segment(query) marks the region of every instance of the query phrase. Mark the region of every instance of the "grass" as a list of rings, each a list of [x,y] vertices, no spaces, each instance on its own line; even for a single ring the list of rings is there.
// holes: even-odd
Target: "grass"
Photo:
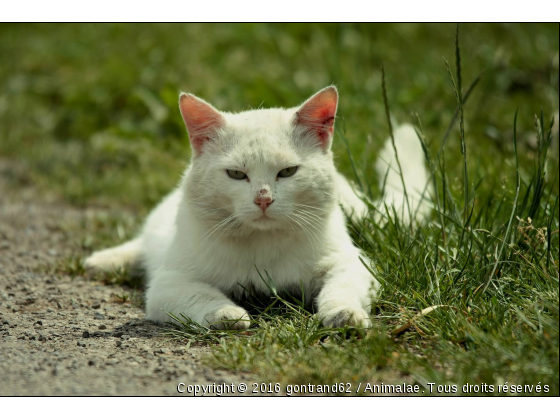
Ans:
[[[207,344],[215,347],[207,362],[218,367],[252,372],[265,381],[280,384],[401,383],[417,384],[428,395],[431,383],[449,387],[457,384],[457,394],[469,393],[464,384],[494,387],[486,393],[514,395],[509,385],[548,386],[548,395],[559,395],[558,232],[558,138],[552,138],[551,117],[558,109],[558,25],[461,25],[460,33],[451,25],[0,25],[0,86],[0,155],[15,162],[4,174],[17,189],[29,184],[74,205],[97,209],[97,215],[69,229],[80,237],[76,255],[59,268],[70,274],[81,275],[80,257],[101,246],[112,245],[132,236],[151,206],[176,184],[190,151],[177,108],[178,89],[190,90],[224,109],[236,111],[259,106],[292,106],[327,84],[336,82],[342,94],[334,148],[340,170],[373,196],[379,196],[373,162],[390,129],[391,118],[415,124],[432,176],[435,194],[426,198],[434,209],[429,221],[420,227],[403,226],[391,215],[381,223],[373,217],[349,226],[355,241],[376,264],[371,268],[383,287],[374,305],[374,327],[369,330],[323,328],[310,309],[302,307],[296,297],[274,296],[270,301],[258,297],[250,304],[254,322],[249,332],[237,333],[209,330],[175,314],[182,326],[167,333],[192,345]],[[115,273],[106,280],[121,283],[132,280],[128,273]],[[523,394],[543,395],[535,387],[523,389]],[[442,57],[455,57],[449,64]]]

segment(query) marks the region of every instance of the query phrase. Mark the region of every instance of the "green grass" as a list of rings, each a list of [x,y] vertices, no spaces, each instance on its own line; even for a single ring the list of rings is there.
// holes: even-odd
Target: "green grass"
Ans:
[[[184,324],[168,333],[193,345],[205,343],[216,347],[207,361],[214,366],[253,372],[263,380],[281,384],[410,383],[429,393],[428,383],[448,385],[488,384],[499,394],[498,385],[548,385],[550,394],[559,395],[558,235],[558,138],[551,139],[550,119],[558,109],[558,25],[461,25],[457,43],[455,25],[0,25],[0,136],[0,155],[16,162],[4,175],[17,188],[30,184],[76,206],[103,208],[100,214],[68,229],[80,234],[77,254],[60,268],[77,276],[82,270],[78,258],[99,247],[114,244],[132,236],[150,207],[175,185],[189,156],[189,147],[177,106],[178,89],[189,90],[225,110],[237,111],[258,106],[293,106],[327,84],[336,83],[342,95],[334,149],[340,170],[374,196],[379,195],[373,162],[390,129],[389,117],[416,125],[436,192],[428,198],[434,209],[429,222],[417,228],[401,225],[393,216],[379,223],[372,217],[349,227],[356,242],[375,263],[371,269],[383,286],[374,306],[374,327],[367,331],[352,329],[324,329],[309,308],[302,308],[296,299],[255,300],[251,306],[254,322],[249,332],[235,333],[209,330],[177,316]],[[132,281],[128,273],[114,273],[107,281],[120,283]],[[437,307],[423,316],[418,315],[429,307]]]

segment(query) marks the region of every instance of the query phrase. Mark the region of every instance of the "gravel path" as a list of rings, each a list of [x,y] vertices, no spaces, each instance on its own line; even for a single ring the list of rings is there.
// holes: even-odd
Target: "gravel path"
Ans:
[[[87,213],[51,202],[34,202],[34,194],[28,190],[15,192],[9,186],[0,163],[0,395],[178,395],[177,386],[181,382],[187,384],[212,384],[250,382],[246,376],[225,371],[212,370],[201,363],[199,358],[211,350],[206,347],[193,347],[186,349],[185,343],[171,340],[161,335],[162,327],[144,320],[143,310],[129,303],[118,303],[113,294],[121,293],[124,288],[98,283],[89,278],[50,274],[45,267],[72,253],[70,234],[65,228],[69,222],[81,223]]]

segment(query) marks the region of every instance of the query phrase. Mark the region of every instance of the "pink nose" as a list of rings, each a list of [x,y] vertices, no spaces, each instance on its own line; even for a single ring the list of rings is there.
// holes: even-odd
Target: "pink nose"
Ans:
[[[259,206],[263,211],[263,212],[271,205],[274,200],[269,196],[257,196],[255,199],[255,204]]]

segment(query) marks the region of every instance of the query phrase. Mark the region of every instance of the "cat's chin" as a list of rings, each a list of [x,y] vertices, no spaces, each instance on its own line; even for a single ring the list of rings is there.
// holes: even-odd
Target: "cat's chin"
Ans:
[[[260,231],[277,230],[283,228],[283,223],[276,219],[264,215],[255,219],[254,219],[249,222],[249,226],[254,229]]]

